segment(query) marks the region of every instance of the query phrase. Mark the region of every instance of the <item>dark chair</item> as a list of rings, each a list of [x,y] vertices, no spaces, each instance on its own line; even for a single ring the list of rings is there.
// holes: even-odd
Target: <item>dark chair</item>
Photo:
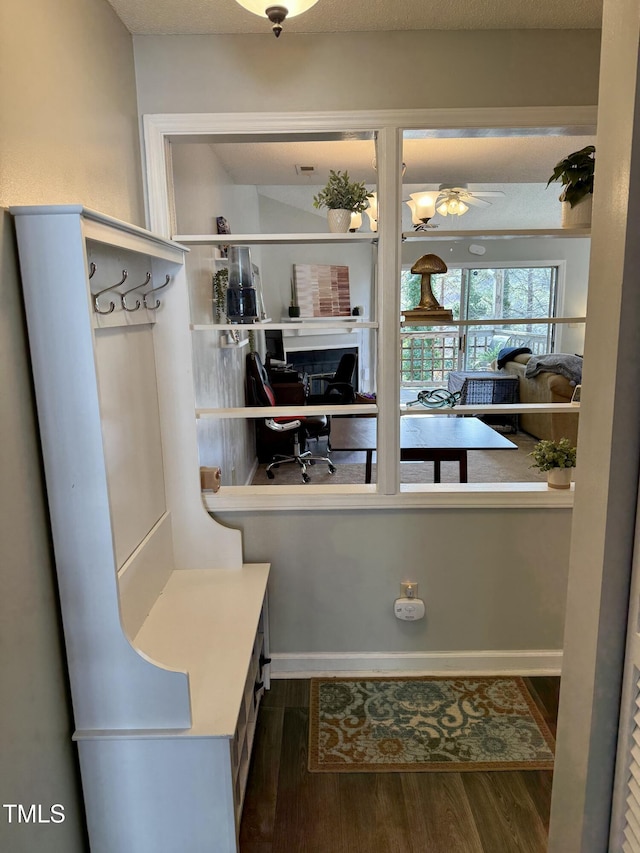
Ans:
[[[313,376],[314,380],[320,380],[325,383],[322,393],[310,397],[308,403],[313,404],[329,403],[334,404],[350,404],[355,402],[355,394],[354,379],[357,363],[357,357],[355,353],[346,353],[341,358],[334,374],[322,374]]]
[[[313,455],[310,450],[306,450],[307,426],[319,430],[326,427],[327,419],[323,416],[315,416],[309,417],[299,416],[297,417],[269,417],[257,423],[256,436],[259,461],[268,461],[264,458],[267,453],[270,460],[266,470],[267,478],[274,479],[273,469],[277,469],[281,464],[295,463],[300,467],[302,478],[305,483],[311,481],[306,468],[318,461],[326,462],[330,473],[335,473],[336,469],[329,457]],[[246,360],[247,370],[247,405],[270,406],[278,405],[277,394],[277,386],[272,386],[268,374],[257,353],[249,353]],[[284,436],[287,442],[283,449],[281,444],[276,453],[276,446]],[[304,399],[304,387],[301,382],[301,393]]]
[[[315,375],[314,380],[322,380],[325,384],[321,394],[310,395],[307,401],[309,405],[321,405],[325,404],[334,405],[351,404],[355,402],[356,396],[353,382],[357,363],[357,357],[355,353],[346,353],[341,358],[334,374]],[[330,438],[331,416],[327,416],[327,423],[325,427],[310,427],[307,432],[309,437],[317,440],[321,437],[327,436],[327,450],[331,450]]]

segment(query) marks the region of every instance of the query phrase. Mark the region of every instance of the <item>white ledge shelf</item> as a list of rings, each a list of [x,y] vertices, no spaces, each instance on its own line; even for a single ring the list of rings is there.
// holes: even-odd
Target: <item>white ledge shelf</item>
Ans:
[[[293,244],[297,243],[304,244],[332,243],[336,244],[365,243],[375,243],[379,240],[377,233],[370,232],[342,233],[335,233],[323,232],[319,233],[311,232],[312,233],[235,234],[175,235],[172,239],[183,245],[238,245],[245,244],[262,245]]]
[[[230,342],[223,336],[220,340],[220,344],[221,348],[226,348],[239,349],[244,347],[249,344],[249,339],[247,338],[238,341],[234,341]]]
[[[591,229],[587,227],[581,228],[553,228],[519,229],[479,230],[447,230],[435,228],[424,231],[411,231],[402,233],[402,239],[410,241],[457,240],[469,239],[482,240],[526,238],[535,237],[564,238],[587,238],[591,236]]]
[[[363,321],[355,319],[327,319],[318,320],[313,319],[277,322],[259,322],[251,324],[233,324],[229,323],[209,324],[190,324],[190,331],[220,331],[233,330],[240,331],[263,330],[282,330],[297,333],[303,328],[305,332],[328,329],[346,332],[350,332],[356,329],[369,328],[378,328],[378,321]]]
[[[553,508],[567,510],[573,509],[575,484],[566,490],[552,490],[543,482],[467,484],[452,483],[442,484],[403,484],[397,494],[387,495],[377,492],[375,484],[329,485],[279,485],[271,483],[263,486],[224,486],[216,493],[202,493],[204,507],[211,512],[230,511],[305,511],[353,509],[379,510],[419,508],[442,509],[479,509],[496,508],[505,510]]]

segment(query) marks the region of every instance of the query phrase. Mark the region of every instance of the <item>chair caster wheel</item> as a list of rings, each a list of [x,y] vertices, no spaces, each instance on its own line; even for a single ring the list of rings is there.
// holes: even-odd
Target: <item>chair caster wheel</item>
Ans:
[[[271,480],[275,479],[275,475],[274,474],[271,470],[267,470],[266,472],[267,478]]]
[[[305,483],[309,483],[310,481],[310,477],[306,473],[302,475],[303,482]]]
[[[328,468],[329,473],[331,474],[335,474],[337,469],[333,465],[329,465]]]

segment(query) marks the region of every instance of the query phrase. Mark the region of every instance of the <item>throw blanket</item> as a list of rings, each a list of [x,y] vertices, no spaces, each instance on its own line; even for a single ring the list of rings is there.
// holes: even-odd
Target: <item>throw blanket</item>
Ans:
[[[523,346],[521,347],[511,347],[503,348],[498,352],[497,363],[497,368],[502,369],[507,362],[513,360],[517,355],[531,353],[532,351],[529,347]]]
[[[525,368],[525,377],[530,378],[535,376],[539,373],[545,371],[559,374],[569,379],[572,385],[580,384],[582,380],[582,368],[583,360],[580,356],[561,353],[552,353],[538,356],[532,356]]]

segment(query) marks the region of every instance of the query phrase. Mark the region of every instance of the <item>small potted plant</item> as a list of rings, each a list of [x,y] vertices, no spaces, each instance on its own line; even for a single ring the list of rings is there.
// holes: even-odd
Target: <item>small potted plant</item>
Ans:
[[[553,173],[547,183],[547,187],[554,182],[561,182],[564,187],[558,199],[562,202],[562,224],[577,226],[590,224],[591,218],[591,204],[594,184],[595,162],[595,148],[592,144],[578,151],[573,153],[556,164]]]
[[[558,441],[542,440],[536,445],[530,455],[534,461],[530,467],[536,467],[541,471],[547,473],[547,483],[550,488],[563,489],[570,489],[572,469],[576,466],[576,449],[567,438],[563,438]]]
[[[215,312],[215,317],[218,323],[226,321],[226,293],[228,285],[228,277],[229,271],[226,266],[216,272],[213,276],[212,282],[213,286],[213,300]]]
[[[367,200],[372,194],[366,188],[364,182],[351,182],[347,171],[343,172],[330,170],[329,179],[324,189],[313,198],[313,205],[317,208],[326,207],[328,211],[328,218],[329,230],[333,233],[345,233],[349,231],[351,220],[351,213],[361,213],[367,208]]]

